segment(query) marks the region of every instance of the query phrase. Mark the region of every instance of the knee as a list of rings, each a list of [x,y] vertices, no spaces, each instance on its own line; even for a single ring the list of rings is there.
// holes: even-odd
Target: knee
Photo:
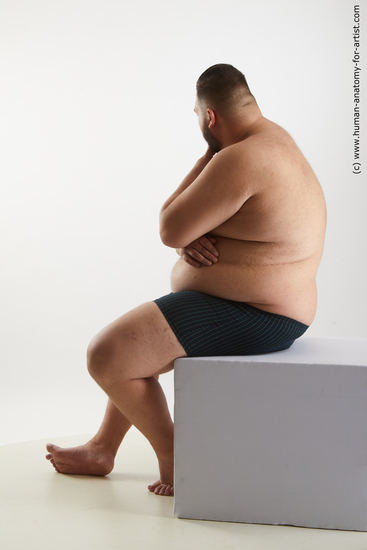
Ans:
[[[113,355],[113,344],[107,339],[98,335],[92,339],[87,349],[87,366],[89,374],[97,381],[108,376],[109,373]]]

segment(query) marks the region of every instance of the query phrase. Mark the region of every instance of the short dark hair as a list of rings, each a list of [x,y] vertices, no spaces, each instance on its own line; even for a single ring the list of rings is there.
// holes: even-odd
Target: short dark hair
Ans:
[[[241,72],[231,65],[227,64],[217,64],[207,69],[199,78],[196,85],[197,96],[199,100],[208,100],[212,102],[214,107],[226,109],[236,106],[243,106],[248,103],[254,101],[254,97],[251,92],[245,77]]]

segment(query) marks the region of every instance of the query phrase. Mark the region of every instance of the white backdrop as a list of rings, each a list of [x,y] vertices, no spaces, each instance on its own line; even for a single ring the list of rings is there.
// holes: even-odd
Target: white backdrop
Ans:
[[[309,335],[367,336],[366,246],[367,157],[360,176],[352,174],[353,152],[353,7],[357,0],[263,0],[259,2],[244,0],[133,0],[0,0],[1,147],[0,180],[1,275],[1,327],[0,444],[30,439],[91,432],[97,428],[107,400],[86,373],[85,349],[96,331],[128,310],[169,291],[169,273],[176,259],[175,252],[162,246],[158,232],[158,209],[206,149],[193,111],[196,79],[208,66],[221,62],[230,63],[243,71],[264,115],[282,125],[295,139],[313,167],[324,189],[328,210],[327,240],[319,278],[319,311]],[[367,13],[365,0],[360,4],[363,44],[361,63],[366,71]],[[162,378],[171,407],[173,400],[172,372]],[[362,79],[365,115],[367,81]],[[366,135],[366,116],[361,125],[362,137]]]

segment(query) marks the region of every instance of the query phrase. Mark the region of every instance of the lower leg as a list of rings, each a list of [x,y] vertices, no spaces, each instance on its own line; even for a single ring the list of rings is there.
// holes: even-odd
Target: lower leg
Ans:
[[[166,493],[166,487],[173,487],[173,439],[174,429],[164,393],[157,379],[153,377],[129,380],[120,380],[109,383],[96,377],[96,380],[120,410],[124,418],[128,418],[150,442],[158,458],[160,473],[159,492]],[[154,484],[154,492],[157,488],[157,484]],[[167,488],[167,493],[173,494]]]
[[[132,425],[130,421],[126,419],[109,398],[107,405],[105,415],[101,425],[98,431],[91,441],[100,446],[105,448],[109,452],[115,457],[124,437]]]
[[[109,398],[108,401],[105,416],[98,431],[91,441],[100,446],[105,447],[107,451],[115,456],[121,444],[123,439],[130,428],[132,424],[119,410]],[[157,374],[154,378],[158,381],[159,377]]]

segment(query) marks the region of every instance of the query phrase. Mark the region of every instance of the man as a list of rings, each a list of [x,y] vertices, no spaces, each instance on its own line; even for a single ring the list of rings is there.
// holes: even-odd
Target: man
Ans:
[[[195,109],[203,135],[210,147],[162,208],[160,216],[160,230],[163,243],[177,250],[180,257],[172,272],[172,293],[151,303],[146,303],[113,322],[92,340],[87,353],[89,372],[109,397],[105,418],[96,436],[84,446],[64,450],[49,443],[47,457],[59,473],[106,475],[112,470],[115,456],[125,434],[133,423],[148,439],[157,454],[161,479],[148,488],[157,495],[173,495],[173,426],[158,376],[172,369],[177,357],[208,355],[240,355],[271,352],[288,348],[296,338],[302,335],[314,319],[317,299],[315,278],[322,254],[326,219],[323,193],[312,170],[292,139],[283,129],[263,117],[242,73],[230,65],[217,65],[204,72],[198,80]]]

